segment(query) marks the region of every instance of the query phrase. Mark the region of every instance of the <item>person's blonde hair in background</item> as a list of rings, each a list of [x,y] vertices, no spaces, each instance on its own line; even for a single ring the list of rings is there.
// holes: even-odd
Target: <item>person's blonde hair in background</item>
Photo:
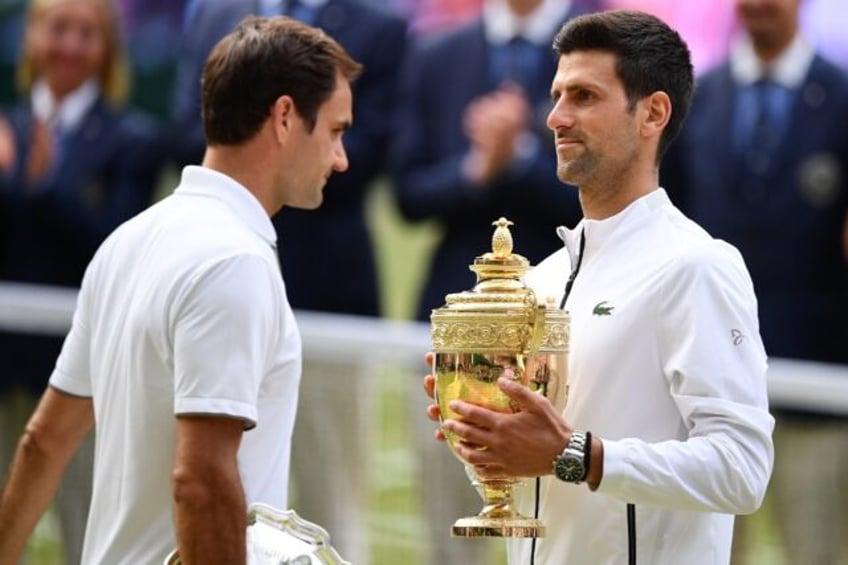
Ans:
[[[30,183],[40,183],[54,166],[58,154],[56,134],[47,127],[51,121],[54,126],[61,113],[69,114],[62,106],[69,94],[78,94],[89,81],[95,78],[99,94],[111,105],[120,107],[126,99],[130,73],[116,12],[111,0],[32,0],[28,9],[20,58],[16,74],[17,87],[20,94],[47,102],[35,108],[36,119],[29,134],[29,151],[26,161],[26,180]],[[0,115],[0,172],[9,170],[15,161],[16,155],[26,150],[12,139],[12,133],[4,118]],[[43,83],[46,88],[39,89],[39,83]]]
[[[93,7],[100,22],[99,29],[84,28],[77,30],[83,42],[103,41],[103,59],[100,68],[96,74],[104,97],[114,104],[122,104],[126,98],[130,75],[123,38],[121,34],[116,10],[111,0],[31,0],[28,12],[23,45],[16,76],[18,89],[22,92],[28,92],[36,80],[43,75],[45,62],[42,44],[46,35],[68,34],[67,21],[49,17],[51,11],[62,5],[73,5],[74,9]],[[53,91],[54,96],[61,97],[60,93]],[[98,38],[91,33],[98,33],[102,36]]]

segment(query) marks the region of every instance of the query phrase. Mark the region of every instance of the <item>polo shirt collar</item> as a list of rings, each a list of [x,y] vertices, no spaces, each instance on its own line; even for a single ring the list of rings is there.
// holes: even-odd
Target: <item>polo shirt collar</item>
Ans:
[[[182,172],[181,181],[174,194],[187,196],[212,198],[221,202],[228,206],[243,223],[271,246],[276,247],[276,233],[270,218],[258,200],[247,188],[230,177],[224,174],[206,167],[190,165],[185,167]]]

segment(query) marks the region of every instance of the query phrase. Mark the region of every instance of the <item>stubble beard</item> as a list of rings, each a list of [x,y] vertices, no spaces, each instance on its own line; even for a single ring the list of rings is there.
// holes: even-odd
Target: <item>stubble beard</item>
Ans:
[[[594,177],[598,167],[599,160],[594,154],[586,150],[578,156],[572,159],[566,159],[558,155],[557,171],[557,175],[560,181],[566,184],[570,184],[576,186],[580,186],[589,182]]]

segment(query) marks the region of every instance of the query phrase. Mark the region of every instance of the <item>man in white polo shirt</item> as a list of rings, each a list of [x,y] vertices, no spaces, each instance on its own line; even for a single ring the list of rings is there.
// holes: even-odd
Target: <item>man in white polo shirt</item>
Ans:
[[[300,338],[280,274],[271,216],[285,206],[311,209],[320,205],[326,179],[348,167],[341,135],[352,123],[350,82],[360,73],[360,65],[322,31],[284,18],[248,18],[214,48],[204,68],[202,94],[207,150],[201,167],[187,167],[174,193],[116,230],[101,247],[86,272],[72,326],[44,397],[26,429],[0,500],[0,564],[13,563],[53,495],[65,464],[90,426],[95,425],[96,445],[93,496],[82,561],[86,563],[160,564],[175,545],[185,563],[244,563],[245,555],[246,506],[255,501],[286,508],[290,446],[301,366]]]
[[[753,512],[762,501],[773,465],[772,420],[767,407],[766,358],[758,330],[756,299],[742,257],[732,246],[713,238],[677,210],[659,184],[658,164],[686,117],[694,82],[688,49],[676,32],[652,16],[636,12],[607,12],[575,18],[563,27],[553,44],[560,58],[552,86],[554,105],[547,122],[555,134],[559,179],[578,187],[584,218],[574,230],[560,229],[566,247],[543,261],[527,279],[542,295],[556,296],[571,315],[568,403],[562,414],[546,399],[505,378],[498,383],[524,409],[516,414],[503,414],[456,400],[450,406],[459,416],[443,426],[468,442],[455,450],[484,477],[511,476],[540,477],[535,488],[522,489],[517,506],[527,516],[537,515],[547,527],[546,538],[509,540],[509,562],[513,565],[593,564],[714,565],[729,563],[734,514]],[[438,407],[430,406],[428,416],[438,419]],[[433,376],[425,377],[425,385],[432,394]]]

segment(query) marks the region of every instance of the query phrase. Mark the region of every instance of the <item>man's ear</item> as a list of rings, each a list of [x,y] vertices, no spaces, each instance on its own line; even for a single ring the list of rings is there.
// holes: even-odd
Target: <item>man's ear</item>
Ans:
[[[643,99],[644,111],[642,121],[640,125],[642,134],[647,137],[660,137],[663,131],[669,122],[672,112],[671,100],[666,92],[658,91]]]
[[[271,120],[273,131],[278,142],[283,143],[290,133],[294,124],[294,120],[297,119],[297,115],[293,99],[288,95],[283,95],[276,99],[271,109]]]

